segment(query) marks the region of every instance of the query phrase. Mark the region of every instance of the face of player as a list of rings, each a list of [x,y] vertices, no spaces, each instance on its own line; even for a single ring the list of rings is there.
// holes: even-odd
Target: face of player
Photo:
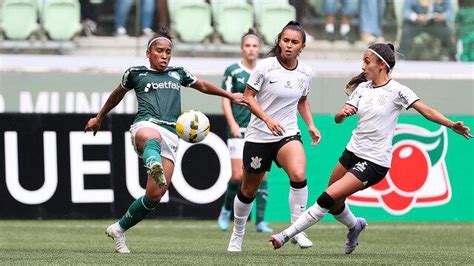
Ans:
[[[381,73],[384,72],[386,67],[384,63],[375,55],[370,51],[365,51],[363,58],[363,62],[362,69],[367,80],[369,80],[373,81],[378,78]]]
[[[158,40],[154,42],[146,53],[150,63],[150,67],[156,70],[162,71],[165,70],[168,65],[171,58],[171,54],[172,50],[171,44],[169,41],[162,39],[164,40]]]
[[[282,34],[280,40],[278,44],[280,46],[281,52],[281,58],[286,61],[291,61],[296,60],[296,59],[300,52],[304,49],[305,45],[303,42],[303,38],[302,34],[298,31],[289,29],[286,29]]]
[[[251,36],[246,38],[241,47],[241,50],[243,58],[247,61],[256,61],[260,50],[260,45],[259,41],[257,37],[251,37]]]

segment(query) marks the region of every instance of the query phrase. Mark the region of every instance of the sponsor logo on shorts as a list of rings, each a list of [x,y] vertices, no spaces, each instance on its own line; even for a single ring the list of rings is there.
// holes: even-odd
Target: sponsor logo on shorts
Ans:
[[[354,169],[362,173],[366,170],[367,164],[367,162],[365,161],[363,162],[358,162],[354,167]]]
[[[252,162],[250,164],[251,167],[255,169],[259,169],[261,166],[261,162],[262,158],[260,158],[257,156],[253,157],[251,157]]]

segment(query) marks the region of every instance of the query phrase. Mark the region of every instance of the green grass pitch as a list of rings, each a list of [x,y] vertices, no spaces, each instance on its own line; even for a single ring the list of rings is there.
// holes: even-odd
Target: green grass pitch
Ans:
[[[300,249],[289,243],[279,250],[273,250],[268,240],[268,235],[253,232],[253,223],[248,224],[242,254],[229,254],[226,250],[231,231],[223,232],[218,230],[215,221],[175,220],[146,220],[130,230],[127,235],[127,243],[132,253],[125,255],[113,253],[114,241],[105,235],[105,228],[113,221],[95,220],[26,221],[0,220],[0,262],[9,264],[163,264],[341,264],[474,264],[474,223],[370,223],[360,237],[360,244],[353,254],[345,255],[343,251],[346,230],[342,225],[335,223],[320,223],[308,229],[307,233],[314,243],[314,247],[307,249]],[[283,230],[288,224],[284,223],[272,223],[273,229]]]

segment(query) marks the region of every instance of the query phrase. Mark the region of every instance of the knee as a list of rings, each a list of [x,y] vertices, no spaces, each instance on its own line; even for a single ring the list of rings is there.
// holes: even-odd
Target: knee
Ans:
[[[248,198],[255,198],[256,195],[258,190],[258,187],[253,187],[245,186],[245,185],[241,187],[241,192],[243,195],[244,196]]]
[[[330,195],[325,192],[323,192],[319,197],[317,200],[317,203],[319,206],[329,210],[330,209],[335,205],[335,201]]]
[[[305,170],[299,169],[294,171],[293,170],[290,174],[289,172],[290,181],[293,182],[302,182],[306,180],[306,175]]]

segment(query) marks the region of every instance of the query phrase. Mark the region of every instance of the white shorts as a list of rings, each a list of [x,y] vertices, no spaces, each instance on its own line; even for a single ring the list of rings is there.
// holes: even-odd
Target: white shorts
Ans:
[[[243,156],[243,150],[245,142],[245,140],[241,138],[229,138],[227,141],[227,143],[230,154],[231,159],[238,159],[242,160]]]
[[[160,132],[161,138],[161,143],[160,141],[161,149],[161,156],[171,160],[175,163],[179,139],[177,135],[174,134],[165,128],[158,125],[149,121],[141,121],[131,125],[130,129],[131,137],[132,144],[137,154],[142,158],[142,154],[138,152],[137,148],[135,144],[135,136],[139,129],[144,128],[151,128],[156,130]]]

